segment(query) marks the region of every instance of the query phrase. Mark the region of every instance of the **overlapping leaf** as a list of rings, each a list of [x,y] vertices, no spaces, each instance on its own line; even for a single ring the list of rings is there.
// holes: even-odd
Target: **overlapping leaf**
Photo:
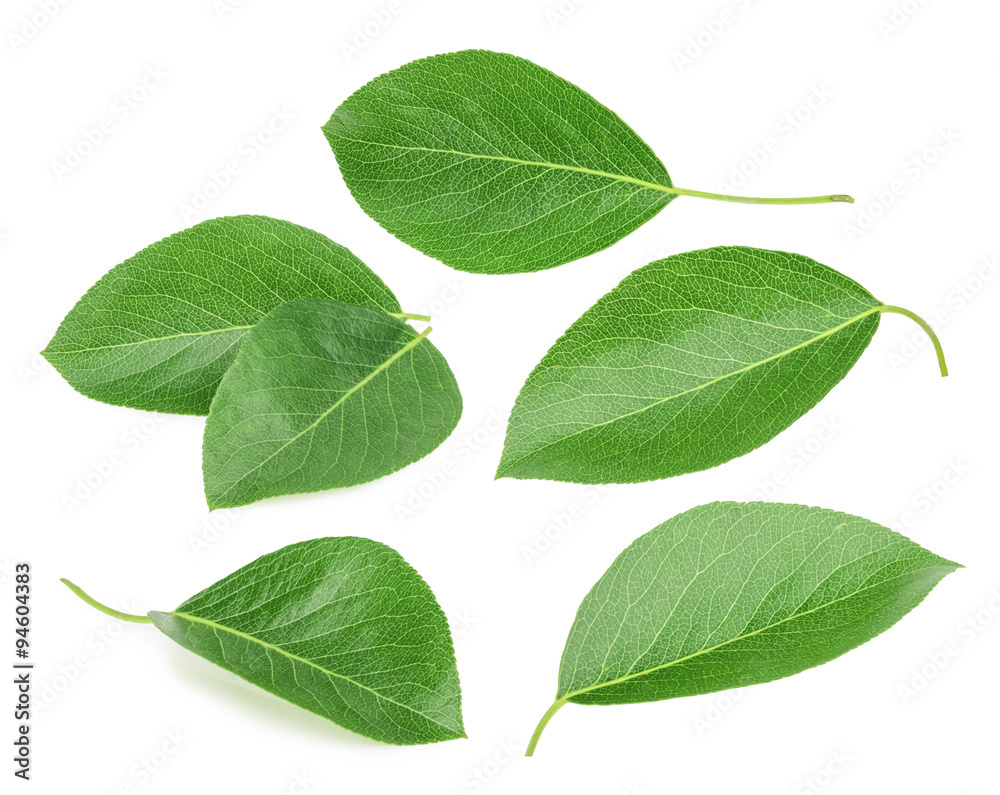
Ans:
[[[707,693],[776,680],[829,661],[881,634],[922,601],[936,584],[960,565],[937,556],[891,530],[864,519],[829,510],[783,504],[722,502],[701,506],[674,517],[638,539],[620,555],[583,600],[569,634],[560,666],[557,698],[532,738],[529,755],[551,716],[565,703],[604,704],[638,703]]]
[[[536,478],[586,483],[640,482],[706,469],[742,455],[766,443],[811,408],[850,370],[870,341],[884,312],[901,312],[923,323],[910,312],[883,304],[853,280],[804,256],[745,247],[722,247],[676,255],[639,268],[595,304],[559,339],[529,376],[518,397],[510,421],[497,477]]]
[[[148,618],[118,614],[100,605],[70,583],[71,588],[92,605],[123,619],[152,623],[181,646],[269,692],[369,738],[392,744],[421,744],[464,737],[459,680],[448,623],[433,594],[418,574],[392,548],[364,538],[322,538],[294,544],[266,555],[226,577],[169,612],[151,611]]]
[[[660,160],[643,140],[613,112],[573,84],[524,58],[490,51],[469,50],[421,59],[377,77],[346,100],[323,127],[348,187],[362,208],[383,227],[409,245],[453,267],[467,271],[498,274],[542,270],[583,257],[610,246],[651,218],[679,194],[758,203],[811,203],[854,200],[842,195],[786,199],[742,199],[676,188]]]
[[[43,353],[74,388],[85,395],[104,402],[141,409],[184,414],[207,414],[217,385],[234,358],[243,335],[273,308],[296,298],[328,298],[399,314],[400,306],[387,286],[351,252],[316,232],[284,221],[258,216],[234,216],[206,221],[153,244],[111,270],[72,309]]]
[[[457,384],[444,358],[432,344],[401,321],[376,310],[323,299],[303,299],[282,305],[257,324],[244,338],[238,357],[221,382],[206,423],[203,458],[206,497],[211,508],[243,505],[271,496],[336,488],[367,482],[400,469],[432,451],[451,433],[460,418],[462,403]]]

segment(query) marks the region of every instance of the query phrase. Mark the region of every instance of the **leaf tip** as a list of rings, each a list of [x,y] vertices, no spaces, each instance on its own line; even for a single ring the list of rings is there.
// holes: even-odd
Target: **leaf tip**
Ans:
[[[206,474],[206,480],[204,487],[205,502],[210,513],[215,510],[233,508],[246,503],[241,503],[238,498],[233,499],[231,495],[227,499],[228,490],[220,490],[216,484],[209,483]]]
[[[515,469],[516,460],[512,466],[512,460],[513,456],[509,452],[505,443],[504,449],[502,450],[501,454],[494,477],[494,481],[506,478],[513,478],[518,476],[511,472]]]
[[[40,351],[39,354],[47,363],[58,370],[60,369],[52,358],[54,351],[50,348],[54,340],[53,340]]]

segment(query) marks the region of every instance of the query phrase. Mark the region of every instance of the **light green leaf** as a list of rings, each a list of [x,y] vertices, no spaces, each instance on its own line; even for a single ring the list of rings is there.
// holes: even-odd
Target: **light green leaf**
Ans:
[[[758,204],[799,204],[854,200],[844,195],[781,199],[731,197],[674,187],[663,163],[622,119],[577,86],[525,59],[497,52],[469,50],[421,59],[375,78],[343,102],[323,128],[350,191],[364,210],[383,227],[409,245],[460,270],[496,274],[535,271],[563,264],[606,248],[636,229],[679,195]]]
[[[446,618],[426,583],[393,549],[366,538],[320,538],[297,543],[263,556],[192,597],[172,612],[151,611],[146,617],[123,614],[101,605],[67,580],[62,580],[81,598],[104,613],[135,623],[151,623],[181,646],[269,692],[366,737],[392,744],[421,744],[464,737],[458,672]]]
[[[68,382],[83,395],[108,403],[146,410],[206,415],[217,385],[234,358],[244,333],[275,307],[296,298],[329,298],[401,315],[398,302],[386,285],[351,252],[320,234],[287,222],[260,216],[236,216],[209,220],[153,244],[108,272],[72,309],[43,353]]]
[[[442,354],[425,338],[430,329],[418,335],[400,320],[373,309],[322,299],[302,299],[279,306],[247,333],[235,362],[224,377],[214,399],[206,425],[203,452],[205,491],[210,508],[239,506],[276,495],[318,491],[364,483],[393,472],[427,455],[447,438],[459,420],[463,403],[456,381]]]
[[[851,279],[804,256],[746,247],[721,247],[676,255],[639,268],[601,299],[560,338],[526,380],[514,406],[497,477],[535,478],[586,483],[621,483],[647,481],[707,469],[748,453],[773,438],[815,405],[850,370],[872,338],[883,312],[901,313],[919,322],[935,341],[943,376],[947,374],[937,338],[925,323],[909,311],[883,304]]]
[[[529,756],[552,715],[567,702],[602,705],[647,702],[726,690],[779,679],[832,660],[882,633],[920,603],[942,578],[961,566],[931,553],[903,536],[868,520],[825,509],[783,504],[718,502],[694,508],[667,521],[635,541],[615,561],[582,602],[570,632],[560,666],[557,698],[539,725],[528,749]]]

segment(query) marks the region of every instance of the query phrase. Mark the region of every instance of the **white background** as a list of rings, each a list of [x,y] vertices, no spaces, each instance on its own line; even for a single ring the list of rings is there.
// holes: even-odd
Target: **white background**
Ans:
[[[41,793],[306,792],[519,793],[831,792],[996,793],[1000,589],[996,511],[998,236],[998,4],[991,2],[692,2],[476,3],[442,0],[383,2],[6,2],[0,20],[2,79],[0,246],[3,262],[4,511],[0,639],[12,646],[12,562],[29,559],[34,567],[36,699],[33,791]],[[447,357],[464,392],[465,414],[453,437],[426,459],[370,485],[208,515],[200,489],[201,418],[147,415],[81,398],[37,355],[76,300],[109,268],[156,240],[211,216],[264,213],[317,229],[353,250],[391,286],[408,312],[434,311],[434,342]],[[596,490],[549,482],[493,481],[507,414],[527,373],[569,323],[632,270],[662,256],[728,242],[803,252],[854,277],[883,300],[935,318],[954,374],[941,380],[925,339],[905,317],[887,316],[863,359],[819,406],[762,449],[716,469],[666,481]],[[851,192],[854,206],[753,207],[682,198],[617,246],[584,260],[537,274],[490,278],[455,272],[385,234],[350,197],[319,127],[343,99],[374,76],[419,57],[474,46],[525,55],[584,88],[621,115],[660,154],[678,186],[716,191],[748,172],[739,193],[768,196]],[[765,490],[776,500],[841,509],[904,530],[914,540],[969,567],[947,578],[920,607],[884,635],[826,666],[739,693],[609,709],[568,705],[551,723],[533,760],[518,755],[553,696],[561,648],[580,599],[626,544],[679,511],[714,499],[759,499]],[[365,535],[396,547],[429,581],[454,627],[469,740],[409,748],[379,746],[250,687],[176,646],[150,626],[121,625],[84,606],[57,582],[66,575],[120,609],[168,609],[250,560],[296,540],[339,534]],[[182,209],[233,158],[241,173],[194,217]],[[58,168],[104,118],[113,128],[74,169]],[[77,504],[68,504],[79,484],[115,452],[122,462]],[[251,160],[251,141],[278,113],[293,116]],[[356,37],[374,12],[390,19],[367,43]],[[575,517],[546,544],[536,540],[576,503]],[[400,508],[420,489],[430,497],[402,520]],[[147,94],[125,114],[120,94]]]

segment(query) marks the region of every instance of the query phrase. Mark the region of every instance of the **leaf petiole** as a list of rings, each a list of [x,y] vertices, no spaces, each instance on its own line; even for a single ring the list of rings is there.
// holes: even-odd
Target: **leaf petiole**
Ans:
[[[540,721],[531,737],[525,753],[526,758],[532,756],[542,733],[551,719],[562,706],[568,702],[567,698],[562,698],[555,701],[546,712]]]
[[[403,320],[408,320],[425,322],[429,322],[433,319],[428,315],[416,314],[402,312],[398,313],[386,313],[391,316]]]
[[[763,198],[734,196],[673,187],[668,188],[664,187],[663,191],[681,196],[689,196],[727,202],[746,204],[777,205],[796,205],[819,204],[835,202],[854,203],[854,198],[844,194],[838,194],[819,196],[788,198]]]
[[[135,623],[152,623],[151,618],[144,616],[125,613],[113,609],[96,601],[80,588],[66,578],[61,578],[60,581],[66,585],[70,590],[86,603],[103,613],[117,619]]]
[[[929,337],[934,347],[942,377],[946,377],[949,375],[942,346],[939,339],[934,331],[928,323],[920,317],[911,311],[901,307],[888,305],[883,305],[878,308],[881,313],[893,313],[902,315],[909,318],[918,324],[921,328]]]

